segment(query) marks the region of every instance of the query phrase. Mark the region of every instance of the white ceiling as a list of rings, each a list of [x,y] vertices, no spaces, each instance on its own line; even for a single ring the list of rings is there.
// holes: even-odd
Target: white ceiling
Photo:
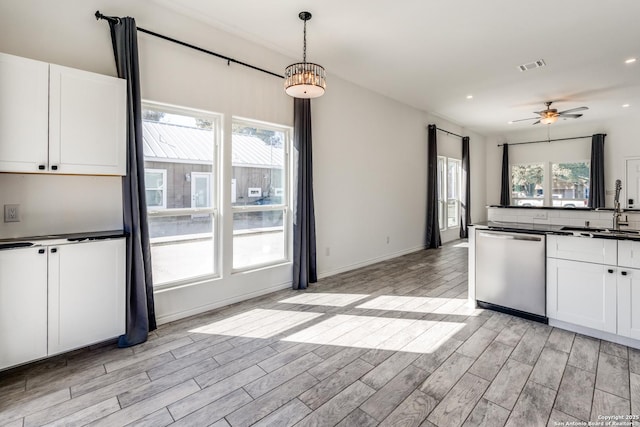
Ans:
[[[297,15],[302,10],[309,10],[314,16],[307,24],[307,60],[324,65],[328,74],[328,91],[331,91],[331,75],[336,75],[394,99],[434,114],[485,135],[530,128],[532,121],[508,125],[508,121],[536,116],[531,112],[544,110],[544,101],[555,101],[553,106],[560,111],[581,106],[590,107],[580,119],[557,122],[554,126],[577,122],[599,121],[640,112],[640,0],[488,0],[315,0],[154,0],[165,6],[299,60],[302,56],[302,22]],[[518,65],[538,60],[546,61],[547,67],[520,72]],[[631,57],[638,57],[637,63],[627,65],[624,61]],[[251,58],[237,58],[251,63]]]

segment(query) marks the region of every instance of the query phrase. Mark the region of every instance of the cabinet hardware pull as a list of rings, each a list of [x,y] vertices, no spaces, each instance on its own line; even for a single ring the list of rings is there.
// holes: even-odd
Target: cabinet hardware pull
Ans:
[[[52,165],[51,168],[53,170],[58,170],[58,166],[56,165]]]
[[[622,271],[621,273],[624,277],[625,275],[626,277],[627,273],[626,271]]]
[[[56,253],[57,252],[57,248],[52,248],[51,251],[51,253]]]
[[[612,273],[615,271],[612,269],[608,269],[608,273]]]
[[[43,254],[45,253],[45,249],[39,249],[38,252],[39,254]]]
[[[38,165],[38,169],[41,170],[45,170],[46,166],[44,165]]]

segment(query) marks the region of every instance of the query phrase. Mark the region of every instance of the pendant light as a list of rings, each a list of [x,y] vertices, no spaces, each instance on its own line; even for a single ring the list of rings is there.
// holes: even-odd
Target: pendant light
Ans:
[[[312,16],[310,12],[303,11],[298,15],[300,19],[304,21],[304,33],[303,62],[291,64],[285,70],[285,90],[288,95],[297,98],[315,98],[323,95],[326,88],[326,73],[324,68],[317,64],[306,62],[306,23]]]

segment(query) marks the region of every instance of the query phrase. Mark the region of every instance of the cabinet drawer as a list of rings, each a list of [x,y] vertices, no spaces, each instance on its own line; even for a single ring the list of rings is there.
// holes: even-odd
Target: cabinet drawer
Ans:
[[[547,257],[594,263],[614,265],[617,264],[617,241],[612,239],[605,239],[569,236],[550,235],[547,239]]]
[[[623,267],[636,268],[640,268],[640,242],[636,241],[628,240],[619,240],[618,243],[618,265]]]

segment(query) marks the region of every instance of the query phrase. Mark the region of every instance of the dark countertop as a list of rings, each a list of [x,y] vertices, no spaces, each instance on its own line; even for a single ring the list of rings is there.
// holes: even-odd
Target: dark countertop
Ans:
[[[10,238],[6,239],[0,239],[0,249],[10,249],[14,248],[35,246],[45,244],[47,244],[49,240],[55,244],[60,244],[61,242],[78,242],[88,240],[98,240],[127,237],[127,233],[123,230],[109,230],[105,231],[91,232],[72,233],[53,235],[34,236]]]
[[[578,207],[570,207],[548,206],[525,206],[507,205],[509,206],[501,205],[489,205],[488,208],[515,209],[545,210],[557,210],[568,211],[572,210],[577,211],[596,211],[612,212],[616,209],[609,207],[600,208]],[[640,209],[630,209],[624,208],[621,212],[640,212]]]
[[[543,234],[550,234],[594,238],[612,239],[619,240],[636,240],[640,241],[640,231],[628,233],[631,230],[623,230],[620,232],[608,232],[603,228],[599,229],[593,228],[594,231],[578,231],[562,230],[563,228],[572,226],[552,224],[535,224],[529,223],[507,222],[488,221],[469,224],[476,227],[499,231],[522,233]]]

